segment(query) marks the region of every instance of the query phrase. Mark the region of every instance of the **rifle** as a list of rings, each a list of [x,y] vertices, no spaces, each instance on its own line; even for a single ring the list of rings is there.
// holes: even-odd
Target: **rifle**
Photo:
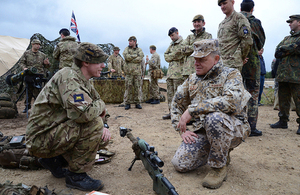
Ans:
[[[130,140],[133,143],[132,148],[135,154],[135,157],[131,165],[128,170],[130,172],[136,160],[141,160],[153,181],[153,189],[157,194],[164,195],[179,195],[176,191],[174,186],[170,183],[168,179],[163,176],[162,171],[164,171],[158,167],[164,167],[164,163],[157,155],[157,151],[154,151],[155,147],[149,145],[145,140],[139,138],[139,137],[135,138],[130,131],[133,131],[130,129],[128,129],[124,127],[120,127],[120,136],[123,137],[127,136]]]

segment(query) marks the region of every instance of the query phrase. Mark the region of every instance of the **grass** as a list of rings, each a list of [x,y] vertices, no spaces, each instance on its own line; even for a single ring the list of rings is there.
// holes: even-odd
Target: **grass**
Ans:
[[[259,102],[265,105],[273,105],[274,103],[275,98],[274,95],[274,89],[270,88],[264,88],[263,93],[261,96],[261,102]]]

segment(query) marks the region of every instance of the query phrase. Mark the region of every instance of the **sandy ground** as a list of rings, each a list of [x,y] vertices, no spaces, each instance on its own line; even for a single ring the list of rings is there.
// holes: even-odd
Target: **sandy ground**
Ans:
[[[278,111],[273,110],[273,106],[263,106],[259,107],[259,112],[258,129],[263,131],[263,136],[259,137],[248,137],[245,142],[231,152],[231,164],[229,165],[228,178],[219,189],[213,190],[207,189],[202,187],[201,182],[209,170],[208,166],[201,167],[191,172],[182,174],[175,171],[170,161],[181,141],[179,134],[172,128],[170,120],[162,120],[162,116],[168,113],[167,104],[168,103],[164,102],[158,105],[142,104],[143,110],[133,108],[127,111],[117,105],[109,104],[107,107],[111,116],[109,123],[113,139],[113,143],[108,146],[108,149],[116,153],[111,162],[103,165],[94,165],[93,169],[88,174],[94,178],[102,180],[105,186],[102,192],[115,195],[121,195],[125,194],[132,195],[156,194],[152,189],[152,181],[141,161],[137,161],[133,167],[132,171],[127,171],[134,157],[131,147],[132,145],[129,139],[120,137],[119,132],[119,126],[131,128],[134,136],[142,138],[158,151],[158,155],[164,162],[163,172],[165,176],[175,187],[177,192],[181,195],[213,194],[218,195],[255,195],[264,194],[268,195],[295,194],[300,194],[300,170],[299,166],[300,156],[299,150],[300,146],[300,137],[296,134],[297,126],[295,112],[291,112],[291,115],[288,129],[271,129],[268,124],[277,122],[277,118]],[[55,189],[56,192],[66,188],[64,179],[58,179],[53,177],[48,170],[43,169],[34,171],[29,171],[17,169],[4,169],[0,168],[0,183],[10,180],[16,184],[23,183],[28,186],[35,185],[42,187],[47,185],[50,190]],[[17,135],[24,134],[27,122],[26,114],[20,114],[18,118],[14,119],[0,119],[1,132],[5,135]],[[23,103],[19,102],[18,106],[20,113],[24,108]],[[72,190],[74,194],[85,194],[87,193],[77,190]],[[161,84],[162,87],[166,88],[165,84]]]

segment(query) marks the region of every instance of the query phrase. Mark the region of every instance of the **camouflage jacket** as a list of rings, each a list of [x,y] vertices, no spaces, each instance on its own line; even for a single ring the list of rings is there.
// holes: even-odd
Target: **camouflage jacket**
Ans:
[[[250,48],[253,43],[251,36],[251,30],[250,25],[246,17],[240,13],[233,11],[232,16],[227,17],[220,23],[217,36],[219,41],[220,50],[222,59],[225,66],[237,68],[243,66],[243,61],[247,56],[249,52]]]
[[[47,83],[40,93],[35,101],[29,118],[26,130],[26,144],[29,149],[34,139],[45,132],[52,129],[69,120],[71,120],[81,124],[87,123],[100,116],[100,114],[105,110],[105,103],[100,98],[98,93],[91,84],[84,76],[79,68],[74,63],[71,67],[67,67],[58,71]]]
[[[247,118],[247,104],[251,96],[248,91],[245,90],[240,72],[236,69],[225,67],[220,60],[205,76],[197,76],[196,73],[190,75],[188,79],[186,79],[182,85],[178,87],[176,94],[174,96],[171,106],[171,118],[173,127],[178,131],[177,126],[181,116],[187,108],[192,117],[197,121],[193,123],[195,131],[199,130],[204,127],[205,118],[208,113],[217,112],[222,112],[232,116],[234,116],[241,120],[243,125],[243,132],[241,132],[242,137],[250,128]]]
[[[142,67],[141,63],[143,59],[144,55],[144,54],[141,48],[137,47],[133,48],[128,46],[129,47],[126,47],[123,53],[123,55],[125,59],[126,64],[124,68],[124,71],[125,75],[131,75],[133,76],[142,75]]]
[[[47,58],[45,54],[39,51],[35,52],[34,52],[30,49],[26,51],[25,51],[21,58],[19,62],[19,64],[23,70],[25,68],[29,68],[33,67],[37,68],[37,73],[46,75],[44,74],[48,71],[45,69],[50,67],[50,64],[46,65],[45,63],[44,65],[44,60]]]
[[[212,39],[212,35],[211,34],[206,32],[204,27],[203,29],[200,33],[196,34],[195,30],[192,30],[190,31],[194,33],[189,35],[188,35],[186,39],[183,42],[181,49],[182,52],[185,57],[183,68],[182,75],[189,75],[195,73],[195,68],[194,64],[195,62],[194,57],[190,56],[194,51],[193,44],[194,42],[199,41],[205,39]]]
[[[160,57],[158,53],[156,52],[154,52],[151,57],[149,61],[148,60],[149,68],[149,72],[151,72],[153,70],[160,69],[161,63]]]
[[[116,71],[111,75],[114,76],[122,76],[122,71],[124,70],[125,62],[121,55],[119,53],[118,56],[116,56],[113,54],[111,55],[110,55],[108,59],[107,64],[109,70],[113,69]]]
[[[75,53],[78,43],[76,42],[76,38],[71,36],[66,36],[58,43],[53,53],[53,57],[58,60],[59,60],[59,69],[61,69],[65,67],[71,67],[73,62],[73,56]]]
[[[183,40],[181,36],[180,37],[177,41],[173,42],[173,40],[170,45],[164,54],[165,61],[169,62],[169,65],[167,74],[167,78],[174,79],[178,79],[182,78],[182,72],[184,60],[184,57],[181,53],[180,49],[183,42]]]
[[[244,12],[241,12],[248,20],[250,24],[253,43],[248,54],[247,58],[249,58],[246,64],[243,65],[242,72],[243,79],[259,80],[260,78],[260,71],[261,73],[259,54],[258,56],[258,51],[262,48],[263,48],[265,41],[265,35],[264,30],[259,19],[255,18],[251,13],[242,11]]]
[[[291,36],[286,36],[278,45],[276,48],[275,56],[279,61],[280,59],[277,71],[277,75],[276,77],[278,82],[281,82],[300,83],[300,31],[296,32],[291,32]]]

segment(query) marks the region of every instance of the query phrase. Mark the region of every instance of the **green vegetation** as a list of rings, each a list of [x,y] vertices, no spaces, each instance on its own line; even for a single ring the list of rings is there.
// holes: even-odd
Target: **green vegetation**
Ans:
[[[275,100],[274,93],[274,89],[270,88],[264,88],[263,92],[264,92],[261,97],[261,102],[259,102],[265,105],[273,105],[274,103],[274,98]]]

